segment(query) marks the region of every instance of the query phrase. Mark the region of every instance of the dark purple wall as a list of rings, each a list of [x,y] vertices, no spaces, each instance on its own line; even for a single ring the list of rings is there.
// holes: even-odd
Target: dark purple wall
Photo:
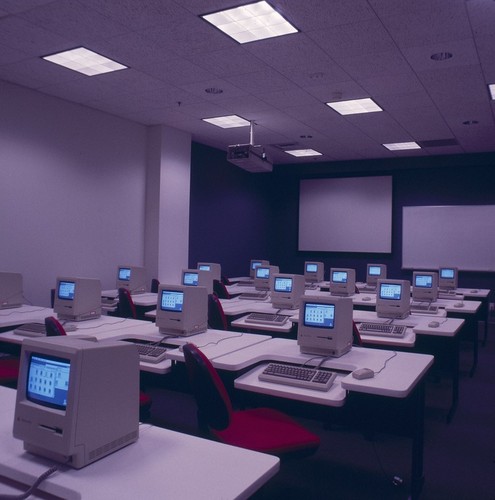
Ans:
[[[191,203],[190,264],[195,265],[196,261],[208,259],[221,262],[227,276],[246,274],[246,268],[250,258],[268,258],[284,272],[302,273],[304,260],[322,260],[327,273],[331,266],[356,268],[357,279],[364,279],[366,264],[370,261],[387,264],[389,276],[411,278],[411,271],[401,269],[402,207],[418,205],[458,205],[495,204],[495,154],[449,156],[351,162],[277,166],[272,174],[250,174],[228,163],[223,152],[194,144],[192,168]],[[313,252],[298,252],[298,208],[300,179],[357,176],[365,175],[393,175],[393,234],[391,254]],[[464,272],[460,274],[460,287],[495,288],[495,273]]]

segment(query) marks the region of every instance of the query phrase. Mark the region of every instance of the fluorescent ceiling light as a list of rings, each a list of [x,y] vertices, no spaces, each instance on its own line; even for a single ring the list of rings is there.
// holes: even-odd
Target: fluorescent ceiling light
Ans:
[[[298,150],[286,150],[285,152],[293,156],[297,157],[314,156],[318,156],[323,154],[319,152],[312,149],[300,149]]]
[[[297,32],[298,30],[288,22],[264,0],[259,2],[253,3],[214,13],[201,16],[204,19],[228,35],[241,44],[258,40],[270,38]]]
[[[98,54],[83,47],[78,48],[43,57],[46,60],[84,74],[88,76],[92,76],[119,70],[128,68],[127,67]]]
[[[491,99],[494,100],[495,100],[495,84],[489,84],[488,86],[490,91]]]
[[[228,115],[230,116],[215,117],[211,118],[207,118],[201,119],[204,121],[222,128],[231,128],[249,126],[250,122],[236,115]]]
[[[329,106],[342,115],[356,114],[376,112],[383,111],[372,99],[368,98],[364,98],[362,99],[344,101],[332,102],[325,103]]]
[[[394,143],[384,144],[382,145],[391,151],[402,150],[422,149],[421,148],[416,142],[415,142],[404,142],[400,143]]]

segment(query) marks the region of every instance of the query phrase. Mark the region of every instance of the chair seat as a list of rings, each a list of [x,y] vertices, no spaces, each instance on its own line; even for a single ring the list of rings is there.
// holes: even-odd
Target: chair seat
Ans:
[[[12,383],[17,381],[18,376],[19,372],[20,360],[17,358],[0,358],[0,383]]]
[[[150,407],[152,403],[152,401],[151,397],[147,394],[141,391],[140,390],[139,397],[139,404],[141,409],[146,409]]]
[[[221,432],[211,429],[211,433],[219,440],[228,444],[261,452],[277,454],[284,454],[303,451],[313,451],[317,449],[320,443],[320,438],[306,429],[288,416],[278,411],[267,408],[257,408],[240,411],[233,411],[229,427]]]

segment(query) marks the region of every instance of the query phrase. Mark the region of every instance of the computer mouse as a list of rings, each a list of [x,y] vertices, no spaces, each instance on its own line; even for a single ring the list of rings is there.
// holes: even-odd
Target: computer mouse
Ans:
[[[362,379],[372,378],[375,375],[373,370],[369,368],[361,368],[353,371],[352,374],[353,378],[361,380]]]
[[[463,302],[456,302],[455,304],[454,302],[454,307],[456,308],[460,308],[464,307],[464,306]]]
[[[372,298],[368,296],[366,296],[361,300],[366,301],[370,301],[371,299]]]
[[[428,327],[435,328],[439,327],[440,325],[441,324],[437,321],[432,321],[428,323]]]

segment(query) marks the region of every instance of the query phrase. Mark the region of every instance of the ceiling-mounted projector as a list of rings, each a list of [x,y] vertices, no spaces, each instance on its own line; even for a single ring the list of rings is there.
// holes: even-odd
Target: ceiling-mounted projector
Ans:
[[[253,173],[266,172],[271,172],[273,169],[273,165],[269,162],[262,146],[258,145],[254,145],[254,121],[250,121],[250,144],[241,144],[228,146],[227,160],[243,169]]]
[[[227,160],[243,169],[253,173],[264,172],[270,172],[273,170],[273,166],[267,159],[266,155],[262,146],[257,146],[249,144],[243,144],[241,145],[232,145],[228,147]]]

